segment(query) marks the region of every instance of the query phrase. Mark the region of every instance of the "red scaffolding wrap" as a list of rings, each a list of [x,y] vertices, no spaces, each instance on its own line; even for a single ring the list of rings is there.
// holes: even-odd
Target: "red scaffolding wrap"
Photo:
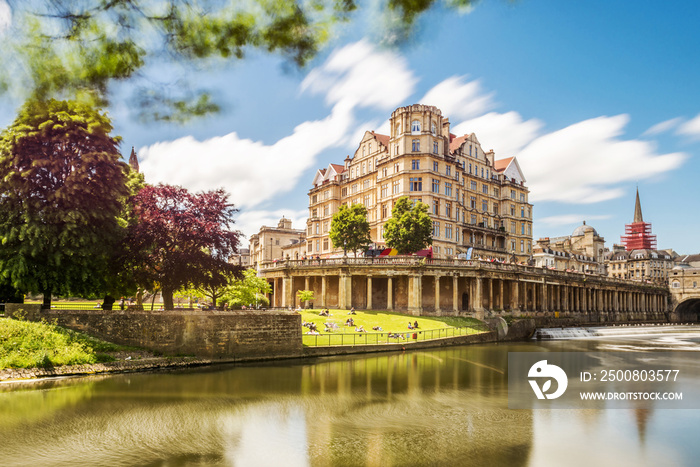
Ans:
[[[651,223],[643,222],[634,222],[625,226],[625,234],[620,238],[627,251],[642,249],[656,249],[656,235],[651,234]]]

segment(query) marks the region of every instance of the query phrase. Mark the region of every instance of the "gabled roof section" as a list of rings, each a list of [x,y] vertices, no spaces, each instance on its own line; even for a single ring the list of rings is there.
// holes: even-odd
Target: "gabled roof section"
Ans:
[[[520,167],[516,157],[509,157],[511,158],[501,159],[494,161],[494,167],[497,172],[501,173],[509,179],[515,181],[519,183],[521,182],[525,183],[526,180]]]
[[[454,136],[456,135],[450,134],[449,150],[451,154],[452,153],[459,149],[459,148],[469,137],[469,135],[463,135],[459,137]]]
[[[373,131],[369,132],[373,135],[376,140],[384,146],[388,148],[389,144],[390,136],[376,133]]]
[[[330,164],[327,168],[318,170],[314,178],[313,183],[314,187],[317,187],[328,181],[335,181],[340,174],[345,171],[345,167],[343,165],[335,164]]]

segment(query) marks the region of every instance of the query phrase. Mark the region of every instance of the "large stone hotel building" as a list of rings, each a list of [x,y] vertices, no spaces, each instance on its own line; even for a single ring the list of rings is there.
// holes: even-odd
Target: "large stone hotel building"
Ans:
[[[493,150],[484,151],[475,134],[459,136],[450,133],[449,119],[435,106],[414,105],[395,109],[390,118],[390,136],[370,131],[366,132],[353,156],[347,156],[343,164],[332,164],[316,173],[309,195],[309,218],[307,222],[306,255],[327,257],[340,254],[342,250],[333,249],[329,234],[332,216],[342,204],[363,203],[367,208],[372,240],[378,248],[384,246],[384,225],[391,216],[392,207],[400,197],[409,196],[412,201],[427,203],[433,223],[433,253],[436,258],[447,258],[471,251],[473,257],[526,261],[532,255],[532,206],[528,201],[529,192],[522,172],[515,157],[496,160]]]

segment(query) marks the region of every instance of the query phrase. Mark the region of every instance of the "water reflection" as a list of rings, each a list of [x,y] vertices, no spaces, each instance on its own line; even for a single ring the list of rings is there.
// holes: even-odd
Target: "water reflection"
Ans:
[[[581,410],[532,411],[507,409],[507,351],[553,351],[595,349],[598,344],[574,341],[473,346],[424,351],[254,365],[55,381],[22,388],[0,385],[0,456],[4,465],[133,465],[156,466],[205,465],[378,465],[511,465],[624,465],[691,465],[698,452],[694,442],[679,446],[675,432],[698,428],[700,417],[692,411],[609,410],[605,411]]]

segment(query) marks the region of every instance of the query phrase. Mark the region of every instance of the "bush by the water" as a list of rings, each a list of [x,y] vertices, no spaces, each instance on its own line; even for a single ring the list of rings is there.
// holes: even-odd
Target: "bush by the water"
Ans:
[[[7,318],[0,318],[0,369],[15,368],[49,367],[53,366],[77,364],[89,364],[113,360],[110,356],[100,353],[119,350],[121,347],[114,344],[107,343],[61,327],[43,322],[39,323],[15,320]]]

